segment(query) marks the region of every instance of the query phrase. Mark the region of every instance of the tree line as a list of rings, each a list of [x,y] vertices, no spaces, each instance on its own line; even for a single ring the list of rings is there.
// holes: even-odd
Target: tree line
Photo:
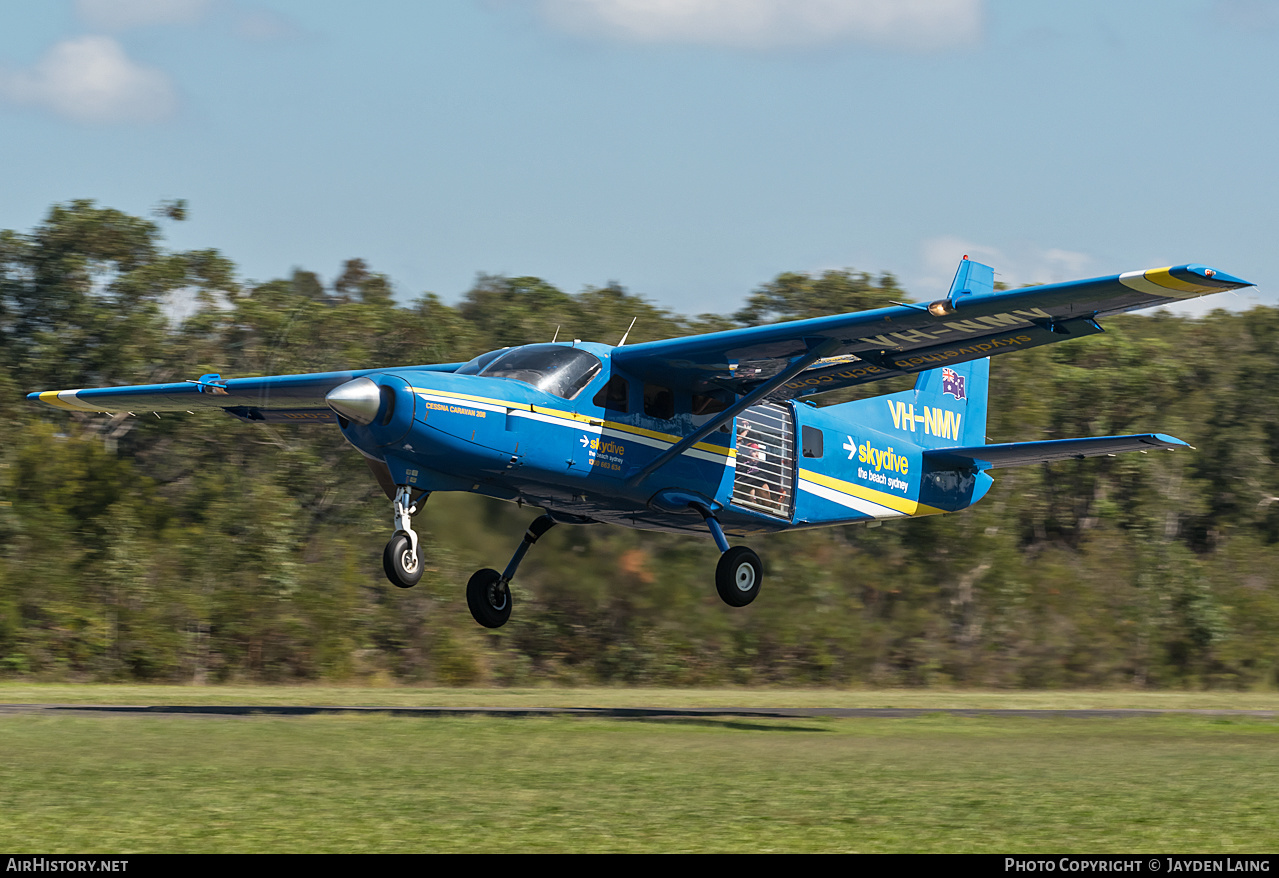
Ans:
[[[534,512],[468,495],[434,495],[417,519],[428,567],[420,586],[403,592],[384,581],[379,556],[391,529],[389,506],[359,457],[332,427],[247,424],[218,413],[130,417],[53,412],[26,402],[26,391],[181,380],[209,372],[238,376],[465,360],[485,350],[566,336],[613,342],[636,317],[633,341],[860,310],[911,299],[894,277],[850,270],[783,274],[760,285],[733,314],[688,316],[661,309],[615,283],[570,294],[539,278],[483,276],[453,306],[430,294],[400,305],[389,279],[358,259],[346,260],[331,283],[301,268],[286,278],[250,283],[217,250],[171,251],[157,222],[82,201],[56,205],[33,230],[0,232],[0,674],[41,679],[196,681],[391,681],[434,684],[863,685],[1022,687],[1253,687],[1279,684],[1279,401],[1279,311],[1266,307],[1190,320],[1163,313],[1109,320],[1106,334],[992,359],[990,442],[1160,431],[1188,440],[1198,451],[1125,456],[998,471],[990,495],[970,511],[925,519],[781,534],[759,544],[768,577],[760,600],[743,612],[722,606],[711,583],[717,552],[712,541],[599,526],[556,528],[531,553],[514,585],[515,619],[497,632],[476,627],[465,607],[463,583],[478,566],[502,567]],[[868,396],[902,387],[883,383],[855,391]]]

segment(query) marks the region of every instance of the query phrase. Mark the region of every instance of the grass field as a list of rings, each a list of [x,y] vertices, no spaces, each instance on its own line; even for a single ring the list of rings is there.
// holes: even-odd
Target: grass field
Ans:
[[[328,706],[555,707],[746,707],[1084,709],[1126,708],[1149,709],[1240,709],[1279,710],[1279,692],[1181,691],[992,691],[920,689],[744,689],[558,688],[494,689],[331,686],[217,686],[46,684],[0,682],[0,704],[43,703],[67,704]]]
[[[0,849],[38,853],[333,851],[717,851],[1260,852],[1279,849],[1273,792],[1279,787],[1279,720],[1241,717],[1175,716],[1114,719],[925,716],[913,718],[760,720],[738,717],[650,720],[555,717],[394,717],[383,715],[283,717],[48,716],[0,715]],[[415,690],[118,688],[68,687],[66,702],[194,704],[200,691],[219,693],[216,703],[388,703]],[[723,703],[797,706],[814,692],[649,693],[619,690],[537,690],[517,696],[548,705],[628,706]],[[883,693],[826,693],[819,706],[920,706]],[[0,701],[57,701],[46,688],[3,687]],[[1070,693],[1023,706],[1153,706],[1147,702],[1079,702]],[[441,703],[445,692],[420,690],[416,704]],[[449,692],[491,703],[504,693]],[[934,694],[933,706],[973,706]]]

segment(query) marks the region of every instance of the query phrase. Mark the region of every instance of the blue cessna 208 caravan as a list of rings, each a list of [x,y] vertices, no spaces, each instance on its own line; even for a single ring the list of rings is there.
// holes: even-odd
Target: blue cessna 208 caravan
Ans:
[[[183,383],[37,392],[27,398],[59,409],[92,412],[163,412],[219,408],[246,421],[333,422],[362,455],[394,506],[394,531],[382,558],[390,582],[406,588],[418,583],[424,566],[412,518],[433,491],[467,491],[542,508],[504,571],[480,570],[467,583],[468,607],[481,626],[500,627],[511,614],[510,582],[529,547],[554,524],[610,523],[642,529],[711,534],[722,554],[716,570],[716,589],[725,602],[738,608],[754,601],[762,583],[761,559],[747,546],[730,547],[728,537],[957,511],[976,503],[992,486],[991,469],[1122,452],[1189,447],[1171,436],[1152,434],[985,444],[990,356],[1102,332],[1097,318],[1251,285],[1245,281],[1196,263],[1010,291],[995,291],[992,268],[963,257],[948,296],[937,301],[630,345],[567,342],[532,344],[485,353],[470,362],[236,379],[210,374]],[[821,408],[805,399],[813,394],[918,372],[915,389]]]

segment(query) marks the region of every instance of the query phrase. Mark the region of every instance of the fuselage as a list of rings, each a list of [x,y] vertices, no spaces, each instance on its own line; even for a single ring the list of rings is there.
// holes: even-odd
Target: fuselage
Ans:
[[[921,446],[910,441],[912,422],[899,417],[890,434],[886,417],[858,424],[844,406],[821,408],[802,402],[765,403],[748,408],[636,484],[637,472],[734,402],[734,394],[712,388],[700,393],[647,383],[612,367],[611,346],[576,342],[571,345],[533,345],[485,355],[454,373],[394,369],[366,375],[381,394],[370,403],[369,424],[339,418],[345,437],[370,459],[385,463],[395,483],[431,491],[468,491],[541,507],[568,519],[588,519],[644,529],[705,532],[703,521],[688,505],[695,501],[714,511],[725,531],[737,535],[946,512],[964,508],[983,496],[991,481],[984,473],[928,469]]]

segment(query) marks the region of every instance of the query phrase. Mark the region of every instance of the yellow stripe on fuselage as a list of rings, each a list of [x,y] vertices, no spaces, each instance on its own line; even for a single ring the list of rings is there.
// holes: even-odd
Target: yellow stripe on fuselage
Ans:
[[[598,427],[603,426],[605,422],[601,418],[589,416],[574,412],[570,412],[547,408],[542,406],[532,405],[530,407],[532,412],[570,420],[592,426]]]
[[[519,408],[528,405],[514,403],[508,400],[494,399],[468,394],[446,391],[430,388],[410,387],[409,390],[415,393],[438,396],[512,408]]]
[[[673,444],[681,441],[683,437],[611,421],[602,420],[598,417],[495,398],[482,397],[474,395],[428,388],[410,387],[412,392],[471,401],[560,418],[592,427],[604,428]],[[723,446],[699,442],[691,448],[735,459],[736,450]]]
[[[878,504],[910,516],[919,516],[937,514],[943,514],[945,510],[929,506],[908,498],[894,495],[801,468],[799,472],[799,477],[827,488],[870,502]]]
[[[609,429],[674,444],[683,439],[679,436],[650,430],[631,425],[609,421],[605,421],[604,426]],[[696,442],[691,448],[725,456],[732,458],[736,458],[736,450],[723,446],[700,442]]]

